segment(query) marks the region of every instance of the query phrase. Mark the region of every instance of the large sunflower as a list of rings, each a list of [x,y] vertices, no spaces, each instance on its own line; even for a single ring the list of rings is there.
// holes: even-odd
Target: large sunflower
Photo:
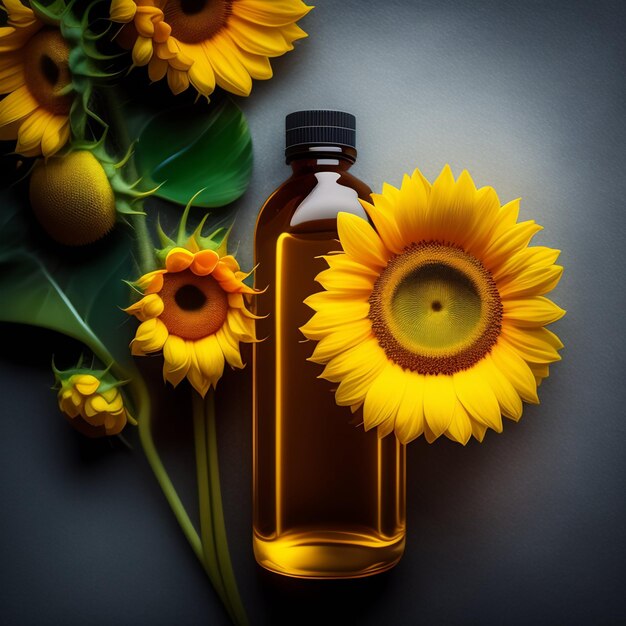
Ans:
[[[233,368],[243,368],[239,346],[239,342],[256,342],[254,321],[255,317],[246,307],[243,295],[257,293],[241,281],[248,276],[240,270],[237,260],[231,255],[220,256],[215,250],[202,250],[195,252],[177,246],[167,253],[165,268],[151,272],[141,277],[136,283],[145,296],[126,310],[141,321],[131,345],[133,355],[144,355],[162,350],[164,359],[163,372],[164,378],[176,386],[186,377],[203,397],[211,385],[215,388],[222,375],[225,361]]]
[[[393,431],[404,444],[424,433],[429,442],[443,434],[463,444],[473,435],[482,442],[487,428],[502,432],[502,415],[518,421],[522,413],[522,401],[538,403],[537,386],[548,374],[548,365],[560,359],[557,350],[563,347],[557,336],[543,327],[566,313],[543,295],[553,289],[561,277],[562,267],[554,265],[560,251],[544,247],[527,247],[532,237],[542,228],[532,220],[518,223],[519,199],[501,206],[493,187],[477,189],[465,170],[456,181],[447,165],[432,186],[418,170],[405,176],[400,190],[385,184],[381,195],[372,194],[373,204],[362,202],[376,229],[356,215],[339,213],[338,230],[344,252],[325,256],[330,267],[316,277],[325,290],[305,300],[316,312],[302,330],[306,337],[319,341],[310,360],[327,365],[321,376],[337,384],[336,403],[358,409],[362,404],[365,429],[377,427],[381,437]]]
[[[218,86],[237,95],[248,96],[251,90],[253,79],[268,79],[272,77],[272,71],[268,57],[277,57],[293,49],[293,41],[307,36],[295,23],[312,9],[299,0],[112,0],[110,12],[111,21],[127,24],[120,35],[120,44],[132,49],[133,64],[137,66],[147,66],[151,81],[160,80],[166,76],[171,91],[177,94],[187,89],[190,83],[201,95],[208,96]]]
[[[0,103],[0,140],[17,139],[16,152],[25,156],[52,155],[63,147],[69,138],[69,114],[73,99],[70,93],[72,80],[69,68],[69,46],[58,29],[46,27],[33,11],[18,0],[2,0],[3,7],[8,12],[8,25],[0,28],[0,93],[8,94]]]

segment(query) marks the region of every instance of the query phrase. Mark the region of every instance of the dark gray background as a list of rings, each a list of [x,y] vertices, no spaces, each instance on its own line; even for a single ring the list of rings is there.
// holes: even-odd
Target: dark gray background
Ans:
[[[457,175],[467,167],[479,185],[493,184],[503,202],[522,195],[522,219],[533,218],[545,226],[534,242],[563,249],[564,277],[552,296],[569,314],[554,327],[567,346],[540,390],[541,406],[526,407],[520,424],[507,421],[502,436],[489,432],[484,443],[462,447],[445,440],[430,446],[421,440],[408,446],[408,539],[405,557],[393,571],[370,579],[344,582],[304,582],[269,575],[255,566],[250,546],[251,493],[250,370],[226,377],[220,387],[220,444],[224,497],[233,559],[245,602],[254,624],[592,624],[626,622],[623,586],[625,548],[624,357],[624,125],[626,4],[622,2],[491,2],[322,0],[301,25],[311,34],[293,53],[274,61],[275,79],[255,85],[251,99],[241,101],[253,134],[256,163],[251,186],[241,202],[234,236],[243,265],[250,266],[254,218],[264,199],[289,173],[282,160],[284,114],[300,108],[328,107],[353,111],[358,117],[359,160],[353,170],[377,191],[384,180],[396,184],[417,165],[432,179],[448,161]],[[56,411],[48,365],[54,341],[44,333],[24,331],[16,337],[38,349],[21,357],[5,346],[0,359],[1,588],[0,617],[5,624],[224,624],[226,619],[140,453],[109,442],[87,442],[71,431]],[[191,502],[194,482],[184,393],[176,393],[165,408],[173,417],[158,433],[176,477]]]

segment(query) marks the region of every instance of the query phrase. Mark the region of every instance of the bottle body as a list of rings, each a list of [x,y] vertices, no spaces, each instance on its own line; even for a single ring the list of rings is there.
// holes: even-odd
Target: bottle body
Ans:
[[[404,549],[405,523],[405,452],[394,436],[378,440],[377,433],[363,431],[361,409],[352,415],[349,408],[336,406],[332,384],[318,377],[324,368],[307,360],[315,345],[305,340],[299,329],[314,313],[303,301],[321,288],[314,277],[328,266],[320,256],[341,248],[337,240],[336,213],[344,211],[366,216],[357,198],[369,198],[369,188],[346,171],[351,164],[339,158],[311,158],[292,163],[295,174],[270,197],[259,214],[255,234],[255,286],[268,291],[257,298],[257,314],[269,316],[257,322],[257,335],[265,340],[254,346],[254,548],[257,561],[268,569],[295,577],[328,578],[364,576],[388,569],[398,561]]]

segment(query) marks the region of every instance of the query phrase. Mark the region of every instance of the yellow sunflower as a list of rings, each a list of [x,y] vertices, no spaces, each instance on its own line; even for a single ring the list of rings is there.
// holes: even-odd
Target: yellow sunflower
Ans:
[[[253,79],[268,79],[272,77],[272,71],[268,57],[277,57],[293,49],[293,41],[308,36],[295,23],[312,9],[299,0],[111,0],[110,20],[126,24],[120,35],[120,44],[131,49],[134,66],[147,66],[151,81],[158,81],[166,76],[171,92],[177,94],[187,89],[190,83],[201,94],[208,97],[217,86],[238,95],[246,96],[250,93]]]
[[[68,45],[58,29],[46,27],[33,11],[18,0],[1,0],[8,15],[8,25],[0,28],[0,93],[8,94],[0,103],[0,140],[17,139],[16,152],[25,156],[52,155],[63,147],[69,138],[69,114],[73,98],[70,93],[72,80],[68,64],[70,50]]]
[[[215,388],[222,375],[225,361],[233,368],[244,368],[238,343],[256,341],[254,321],[257,317],[247,310],[243,295],[257,293],[241,281],[249,275],[240,271],[238,261],[231,255],[220,256],[215,250],[192,251],[176,246],[167,253],[164,268],[145,274],[135,283],[145,296],[125,310],[141,321],[131,345],[133,355],[144,355],[162,350],[164,359],[163,376],[176,387],[185,377],[203,397],[211,386]]]
[[[456,181],[447,165],[432,186],[418,170],[404,177],[400,190],[385,183],[382,194],[372,194],[373,204],[362,202],[375,227],[353,214],[339,213],[338,232],[344,252],[325,256],[330,267],[316,277],[325,290],[304,301],[317,312],[302,329],[307,338],[319,341],[310,360],[327,365],[321,376],[337,384],[336,403],[358,409],[362,404],[365,429],[377,428],[381,437],[394,431],[403,444],[423,434],[429,442],[442,435],[465,444],[472,435],[482,442],[487,428],[502,432],[502,415],[517,421],[522,416],[522,401],[538,403],[537,386],[548,374],[548,364],[561,359],[557,351],[563,347],[558,337],[543,326],[561,318],[565,312],[544,296],[559,282],[563,268],[554,264],[560,252],[546,247],[528,247],[530,240],[542,228],[532,220],[518,223],[519,199],[502,206],[493,187],[477,188],[465,170]]]

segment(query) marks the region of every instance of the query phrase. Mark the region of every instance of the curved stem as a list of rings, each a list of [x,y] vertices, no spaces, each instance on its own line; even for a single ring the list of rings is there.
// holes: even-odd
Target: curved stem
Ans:
[[[158,453],[152,436],[150,398],[142,377],[137,373],[132,379],[131,387],[135,393],[135,407],[138,412],[137,417],[140,441],[146,457],[157,480],[181,528],[198,559],[203,563],[203,554],[201,541],[165,469]]]
[[[204,558],[203,563],[213,585],[229,613],[230,617],[234,620],[218,564],[210,503],[206,438],[206,430],[203,399],[193,391],[193,422],[196,463],[199,510],[202,548]]]
[[[222,504],[220,481],[214,394],[213,389],[209,389],[204,404],[206,423],[206,438],[211,510],[218,565],[230,605],[234,614],[233,618],[235,623],[241,626],[248,625],[248,619],[238,589],[235,576],[230,557]]]

